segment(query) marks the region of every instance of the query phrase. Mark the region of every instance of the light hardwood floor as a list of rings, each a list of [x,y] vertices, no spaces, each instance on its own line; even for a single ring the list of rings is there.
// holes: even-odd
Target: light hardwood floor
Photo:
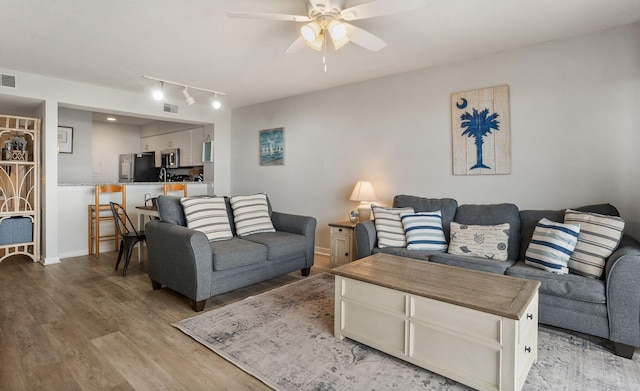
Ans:
[[[185,297],[166,289],[154,291],[146,272],[146,262],[139,264],[136,255],[129,266],[126,277],[122,277],[122,269],[114,271],[116,252],[100,253],[100,260],[87,256],[64,259],[61,263],[45,267],[26,258],[17,256],[0,263],[0,390],[265,390],[269,388],[170,325],[174,322],[196,315]],[[299,271],[218,296],[207,301],[205,312],[303,278]],[[326,256],[316,255],[312,275],[328,271],[330,259]]]

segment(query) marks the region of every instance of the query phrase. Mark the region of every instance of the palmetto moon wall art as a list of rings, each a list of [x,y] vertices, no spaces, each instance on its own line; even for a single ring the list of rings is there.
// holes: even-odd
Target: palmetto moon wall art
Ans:
[[[503,85],[483,89],[454,93],[451,98],[453,159],[453,175],[473,175],[510,174],[511,167],[510,144],[509,86]]]

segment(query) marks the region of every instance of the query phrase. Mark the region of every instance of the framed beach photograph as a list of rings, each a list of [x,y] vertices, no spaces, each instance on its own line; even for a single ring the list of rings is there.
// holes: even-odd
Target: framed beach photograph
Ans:
[[[259,164],[262,166],[267,166],[284,165],[285,147],[284,128],[275,128],[273,129],[261,130],[259,133]]]
[[[73,154],[73,127],[69,127],[59,126],[58,129],[58,152],[62,153]]]

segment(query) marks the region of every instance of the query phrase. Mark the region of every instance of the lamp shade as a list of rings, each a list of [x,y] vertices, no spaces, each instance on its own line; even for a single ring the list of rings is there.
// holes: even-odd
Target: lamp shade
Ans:
[[[358,181],[351,195],[350,200],[355,201],[376,201],[377,197],[370,181]]]

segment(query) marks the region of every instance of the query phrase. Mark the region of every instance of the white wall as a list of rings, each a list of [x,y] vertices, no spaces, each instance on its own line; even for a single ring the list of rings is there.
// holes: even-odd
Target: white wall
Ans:
[[[59,108],[58,113],[59,126],[69,127],[73,128],[73,143],[72,154],[60,153],[58,156],[58,183],[87,183],[91,181],[92,137],[92,113],[87,111]]]
[[[328,222],[344,219],[359,204],[348,199],[357,179],[372,180],[381,204],[390,204],[395,194],[410,194],[428,197],[452,197],[463,203],[515,202],[521,209],[556,209],[605,202],[615,205],[627,222],[627,231],[640,238],[640,187],[636,172],[639,162],[640,133],[637,126],[637,113],[640,106],[640,23],[611,30],[490,55],[474,60],[451,64],[233,110],[231,140],[231,193],[236,194],[267,192],[275,210],[311,215],[318,219],[317,247],[329,248]],[[450,97],[452,93],[502,84],[510,85],[512,174],[496,176],[452,176]],[[285,167],[261,167],[258,163],[258,131],[276,127],[285,127],[286,147]]]
[[[114,183],[119,182],[119,170],[118,163],[120,154],[140,152],[141,148],[140,141],[140,126],[116,124],[101,122],[93,122],[93,137],[91,146],[92,152],[91,168],[92,166],[91,182]]]

